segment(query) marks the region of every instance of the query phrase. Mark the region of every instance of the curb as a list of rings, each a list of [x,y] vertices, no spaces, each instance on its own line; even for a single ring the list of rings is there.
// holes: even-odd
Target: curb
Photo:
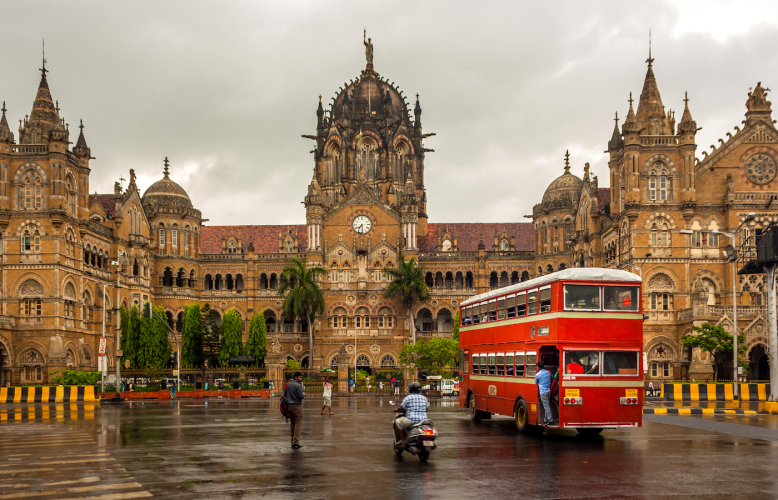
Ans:
[[[722,414],[731,415],[735,414],[740,415],[754,415],[758,413],[758,411],[738,409],[723,409],[701,408],[665,408],[647,409],[643,408],[643,414],[647,415],[718,415]]]

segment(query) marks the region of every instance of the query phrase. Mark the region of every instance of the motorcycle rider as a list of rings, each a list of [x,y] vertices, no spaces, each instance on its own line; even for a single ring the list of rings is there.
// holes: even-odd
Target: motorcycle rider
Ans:
[[[427,398],[421,394],[421,385],[417,382],[413,382],[408,386],[409,394],[394,412],[405,412],[405,416],[395,419],[394,423],[398,431],[400,438],[399,444],[406,444],[406,429],[411,426],[427,419],[426,411],[429,407],[429,403]]]

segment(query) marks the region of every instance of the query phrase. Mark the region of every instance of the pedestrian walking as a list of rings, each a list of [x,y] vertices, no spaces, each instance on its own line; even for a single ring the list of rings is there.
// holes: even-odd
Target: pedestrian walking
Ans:
[[[382,380],[379,380],[378,385],[378,391],[377,396],[382,396],[384,395],[383,390],[383,384],[384,384]]]
[[[395,396],[399,396],[400,389],[400,385],[399,381],[395,379],[394,381],[394,385],[393,389],[394,393]]]
[[[540,425],[549,425],[554,422],[550,402],[552,377],[549,371],[545,369],[545,365],[542,361],[538,361],[536,365],[537,367],[537,372],[535,376],[535,382],[539,387],[538,392],[545,411],[544,416],[544,421]]]
[[[302,402],[305,396],[302,382],[303,376],[301,372],[295,372],[293,380],[286,386],[285,394],[290,415],[291,427],[291,444],[292,448],[298,449],[302,447],[299,443],[302,419],[303,419]]]
[[[331,409],[331,400],[333,384],[330,381],[330,377],[327,375],[323,383],[323,395],[324,401],[323,406],[321,410],[321,414],[324,415],[324,409],[327,408],[329,409],[329,416],[334,414]]]
[[[365,381],[367,389],[368,396],[370,394],[371,390],[371,382],[369,377],[367,377]]]
[[[652,398],[653,398],[655,389],[654,388],[653,381],[650,381],[648,387],[649,393]]]
[[[355,380],[351,379],[349,381],[349,393],[352,397],[354,393],[354,381]]]

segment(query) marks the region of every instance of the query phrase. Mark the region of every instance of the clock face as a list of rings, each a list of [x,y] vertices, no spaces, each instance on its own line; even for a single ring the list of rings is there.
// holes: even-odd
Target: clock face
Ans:
[[[359,234],[366,234],[371,230],[372,224],[370,218],[364,215],[360,215],[355,217],[352,223],[352,227],[355,232]]]

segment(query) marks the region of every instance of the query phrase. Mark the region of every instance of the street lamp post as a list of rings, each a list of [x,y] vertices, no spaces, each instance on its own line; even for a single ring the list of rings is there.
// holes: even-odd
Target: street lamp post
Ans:
[[[644,265],[648,258],[649,258],[653,255],[650,252],[645,254],[644,258],[640,266],[639,266],[632,264],[627,264],[635,268],[639,271],[641,279],[642,281],[642,266]]]

